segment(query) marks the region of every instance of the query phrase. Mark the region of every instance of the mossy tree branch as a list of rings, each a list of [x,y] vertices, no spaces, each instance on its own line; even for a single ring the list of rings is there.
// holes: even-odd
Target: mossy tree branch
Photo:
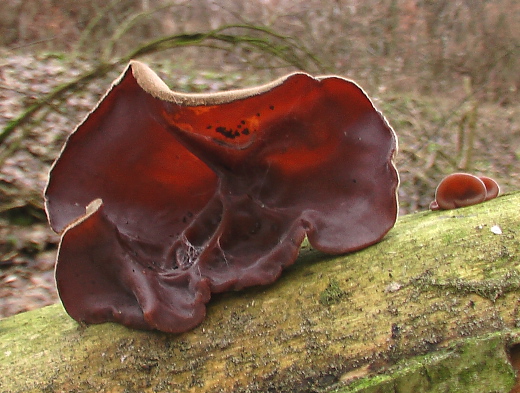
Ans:
[[[215,296],[209,304],[207,318],[197,329],[180,335],[135,331],[113,324],[81,326],[69,318],[59,304],[19,315],[0,321],[0,384],[6,392],[75,391],[144,392],[267,392],[331,391],[342,392],[391,392],[444,391],[451,386],[462,392],[508,392],[516,380],[505,349],[520,341],[516,328],[520,323],[518,300],[520,293],[520,219],[518,212],[520,193],[514,193],[476,206],[450,211],[424,212],[402,217],[383,241],[362,251],[342,256],[327,256],[303,246],[299,260],[273,285]]]

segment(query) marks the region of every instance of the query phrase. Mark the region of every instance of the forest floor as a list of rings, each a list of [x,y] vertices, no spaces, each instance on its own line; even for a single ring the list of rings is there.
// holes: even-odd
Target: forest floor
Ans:
[[[396,158],[401,180],[399,193],[400,215],[427,209],[433,198],[436,184],[449,172],[464,171],[494,177],[499,183],[503,193],[520,189],[520,107],[512,103],[500,105],[466,97],[461,85],[459,93],[421,95],[411,92],[393,92],[381,88],[368,92],[377,108],[381,110],[395,130],[399,139],[399,152]],[[32,122],[9,137],[0,147],[0,318],[48,305],[58,301],[54,278],[54,265],[59,238],[47,225],[42,197],[50,167],[58,155],[66,138],[101,97],[117,74],[111,74],[69,97],[64,105],[57,107],[49,103],[44,116],[34,118]],[[92,66],[89,62],[69,59],[60,55],[27,55],[5,55],[0,62],[0,131],[36,99],[49,92],[53,87],[80,75]],[[151,65],[172,89],[186,92],[219,91],[267,82],[266,76],[253,75],[242,70],[228,70],[224,73],[208,72],[195,72],[188,67],[177,67],[170,64]],[[468,143],[470,133],[474,133],[474,143]],[[475,123],[467,122],[475,114]]]

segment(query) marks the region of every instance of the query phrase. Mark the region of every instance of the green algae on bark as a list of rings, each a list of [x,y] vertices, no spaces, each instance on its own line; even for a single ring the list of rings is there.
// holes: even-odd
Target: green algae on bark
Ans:
[[[482,393],[486,392],[509,393],[515,382],[515,373],[508,359],[507,350],[508,343],[512,337],[520,331],[492,333],[480,337],[457,340],[445,348],[426,355],[413,357],[402,361],[387,370],[383,374],[356,381],[348,386],[330,391],[336,393],[414,393],[418,392],[439,393],[445,392],[456,393]]]

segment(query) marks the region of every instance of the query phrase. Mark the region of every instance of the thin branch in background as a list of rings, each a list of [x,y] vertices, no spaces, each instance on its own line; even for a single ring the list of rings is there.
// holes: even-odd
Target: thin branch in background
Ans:
[[[36,113],[52,101],[63,102],[65,94],[73,89],[80,88],[95,78],[103,76],[111,70],[114,65],[106,64],[101,64],[92,70],[85,73],[74,80],[60,85],[51,91],[51,92],[36,100],[17,117],[8,122],[7,126],[2,131],[0,134],[0,145],[2,145],[7,138],[13,134],[15,130],[29,122],[35,113]],[[0,160],[0,165],[3,163]]]
[[[100,24],[101,22],[106,16],[121,0],[113,0],[97,12],[95,17],[91,19],[87,25],[84,29],[79,38],[74,46],[73,52],[77,55],[85,48],[87,40],[91,39],[92,33]]]
[[[96,79],[100,79],[120,65],[148,54],[181,47],[207,45],[209,41],[215,40],[227,45],[218,49],[231,50],[237,47],[247,48],[254,52],[267,54],[284,62],[288,65],[304,70],[309,67],[308,62],[319,68],[322,66],[317,59],[309,55],[309,51],[293,46],[293,42],[285,36],[262,27],[241,25],[227,25],[211,31],[202,33],[182,34],[163,37],[146,43],[113,61],[102,60],[92,69],[84,73],[74,80],[60,85],[47,94],[38,99],[16,118],[10,121],[0,134],[0,146],[19,128],[27,124],[35,114],[51,103],[56,105],[65,101],[68,94],[83,88],[89,83]],[[9,155],[14,153],[25,133],[21,133],[0,156],[0,166]],[[228,30],[240,30],[246,33],[241,35],[228,33]],[[273,39],[279,40],[282,44],[276,44]],[[303,52],[300,56],[297,51]],[[256,35],[246,34],[255,33]]]
[[[1,84],[0,85],[0,89],[10,91],[15,92],[19,94],[24,95],[26,94],[26,92],[13,88],[12,87]]]
[[[41,39],[34,41],[13,46],[9,48],[9,50],[14,51],[20,50],[21,49],[25,49],[29,47],[38,45],[56,40],[60,37],[55,35],[54,36],[46,38]]]
[[[473,160],[473,155],[478,114],[478,101],[474,98],[469,101],[468,106],[459,123],[459,157],[460,159],[458,167],[466,171],[471,171],[473,165],[472,158]],[[473,90],[471,76],[465,76],[463,80],[464,90],[467,96],[473,96],[472,90]]]
[[[167,5],[150,10],[146,9],[141,12],[132,14],[123,21],[113,33],[106,45],[103,51],[102,58],[108,61],[114,54],[114,47],[129,30],[141,21],[145,20],[158,12],[163,11],[176,5],[174,4],[167,4]]]
[[[36,112],[34,117],[31,122],[31,127],[27,126],[27,125],[21,129],[20,135],[9,143],[4,149],[0,150],[0,167],[8,157],[12,155],[20,148],[23,141],[29,134],[32,128],[38,125],[43,122],[48,115],[53,111],[52,107],[48,106],[49,107],[43,108],[36,116]]]
[[[458,101],[442,119],[437,126],[433,134],[439,136],[432,143],[440,145],[439,141],[442,139],[442,130],[449,126],[450,122],[454,121],[454,118],[460,114],[464,107],[469,105],[472,106],[476,105],[478,102],[477,98],[479,94],[486,90],[488,84],[480,84],[476,89],[473,85],[469,91],[465,85],[464,87],[464,81],[467,76],[464,76],[463,83],[464,96]],[[451,164],[453,168],[469,169],[472,165],[472,152],[469,152],[469,154],[457,164],[455,159],[451,157],[445,157]],[[497,67],[500,61],[507,56],[512,54],[513,49],[504,53],[494,61],[493,68]],[[433,159],[435,162],[436,155],[441,154],[441,150],[435,149],[433,153]],[[475,136],[473,130],[470,135],[471,139],[469,142],[473,145]],[[476,118],[471,120],[473,129],[476,127]],[[425,150],[429,148],[430,144],[426,144],[419,150]],[[488,80],[490,74],[488,74]]]

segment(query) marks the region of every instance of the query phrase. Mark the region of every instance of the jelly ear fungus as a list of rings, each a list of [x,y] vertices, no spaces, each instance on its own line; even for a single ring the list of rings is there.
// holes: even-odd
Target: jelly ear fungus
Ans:
[[[430,203],[430,210],[448,210],[477,204],[497,197],[500,191],[498,183],[494,179],[484,176],[479,177],[466,173],[458,172],[449,175],[442,179],[436,189],[435,196],[435,200]]]
[[[303,73],[294,73],[262,87],[212,94],[181,94],[173,92],[144,64],[133,61],[93,111],[69,137],[61,154],[52,168],[45,194],[48,217],[53,230],[63,232],[56,268],[58,290],[67,312],[76,320],[88,323],[115,321],[130,327],[179,333],[191,329],[204,320],[206,304],[214,293],[271,283],[296,260],[301,243],[306,236],[313,247],[327,253],[338,254],[360,249],[376,243],[393,227],[397,216],[398,175],[393,162],[397,141],[393,131],[362,90],[353,82],[337,77],[315,78]]]

